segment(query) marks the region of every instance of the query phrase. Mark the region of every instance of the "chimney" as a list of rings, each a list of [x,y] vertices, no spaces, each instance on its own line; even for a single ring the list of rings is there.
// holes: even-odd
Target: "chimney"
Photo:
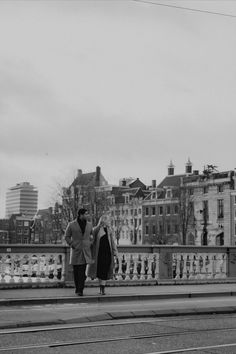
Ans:
[[[169,165],[168,168],[168,176],[174,175],[174,166],[172,160],[171,160]]]
[[[192,174],[192,164],[189,158],[188,159],[188,160],[186,164],[185,171],[186,174]]]
[[[77,178],[80,178],[82,175],[82,171],[83,170],[79,169],[77,171]]]
[[[156,180],[152,180],[152,188],[156,188]]]
[[[96,175],[95,179],[96,183],[96,186],[99,186],[100,184],[101,170],[101,169],[98,165],[96,168]]]

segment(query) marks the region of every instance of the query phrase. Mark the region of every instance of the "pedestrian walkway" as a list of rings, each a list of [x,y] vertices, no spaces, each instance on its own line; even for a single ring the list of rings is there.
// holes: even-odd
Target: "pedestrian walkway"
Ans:
[[[236,284],[229,284],[180,285],[142,286],[129,286],[107,287],[105,296],[98,295],[98,287],[89,287],[84,289],[84,296],[80,297],[75,294],[73,288],[58,288],[12,289],[0,290],[0,312],[8,315],[8,321],[5,316],[0,316],[0,328],[7,328],[67,323],[80,323],[113,319],[155,316],[174,316],[184,314],[209,313],[236,313]],[[212,305],[201,308],[195,308],[193,300],[189,308],[189,299],[203,298],[230,297],[233,302],[224,304],[223,299],[218,308]],[[73,309],[73,305],[79,307],[79,311],[69,313],[61,315],[57,314],[57,306],[63,306],[63,304]],[[41,313],[40,316],[34,312],[27,312],[27,308],[41,307],[49,309],[53,307],[55,311]],[[175,305],[167,306],[163,309],[159,308],[157,304],[169,299],[176,299]],[[25,311],[21,311],[21,318],[16,318],[10,317],[9,313],[21,308],[26,309]],[[138,309],[131,311],[128,304],[132,304],[135,302],[139,304]],[[148,311],[141,305],[145,303],[156,304],[153,308],[149,306]],[[177,299],[182,300],[182,307],[178,308]],[[125,308],[120,311],[115,311],[116,308],[122,308],[122,303]],[[185,299],[188,306],[183,306]]]
[[[223,295],[228,296],[236,295],[236,283],[224,284],[179,285],[132,286],[126,286],[106,287],[106,296],[100,296],[98,287],[86,287],[84,290],[84,297],[78,297],[74,292],[74,288],[41,288],[19,289],[4,289],[0,290],[0,306],[32,304],[37,303],[80,302],[110,301],[112,298],[112,301],[125,301],[137,299],[154,299],[171,297],[172,298],[184,297],[205,296]]]

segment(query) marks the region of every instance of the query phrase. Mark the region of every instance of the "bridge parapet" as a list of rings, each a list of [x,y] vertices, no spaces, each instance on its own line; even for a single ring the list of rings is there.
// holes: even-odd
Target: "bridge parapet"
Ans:
[[[131,284],[144,281],[181,280],[186,282],[206,280],[223,279],[236,277],[236,247],[186,246],[118,246],[119,255],[115,262],[113,283],[121,284],[127,282]],[[72,270],[69,264],[69,255],[70,251],[67,246],[49,245],[0,245],[0,288],[9,285],[16,287],[22,287],[22,285],[35,286],[63,286],[67,283],[72,281]],[[90,284],[96,280],[86,279]]]

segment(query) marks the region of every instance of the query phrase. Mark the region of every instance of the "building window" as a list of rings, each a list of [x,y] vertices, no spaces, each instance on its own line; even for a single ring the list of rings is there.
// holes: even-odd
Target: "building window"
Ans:
[[[224,206],[223,199],[219,199],[218,202],[218,218],[223,218],[224,216]]]
[[[135,209],[134,215],[137,216],[137,209]]]
[[[235,237],[236,235],[236,223],[235,226],[235,231],[234,229],[235,233]]]
[[[145,234],[148,235],[149,233],[149,226],[147,224],[145,227]]]
[[[167,211],[167,215],[170,215],[171,211],[171,209],[169,205],[168,205],[166,209]]]
[[[155,199],[156,197],[156,193],[154,191],[152,194],[152,199]]]
[[[208,186],[204,186],[203,189],[203,193],[206,194],[208,193]]]
[[[222,193],[223,191],[223,185],[221,184],[222,185],[218,185],[218,193]]]
[[[236,196],[234,196],[234,204],[236,204]]]
[[[149,208],[147,206],[145,209],[145,215],[148,216],[149,214]]]
[[[156,228],[154,224],[152,227],[152,232],[154,236],[156,233]]]
[[[178,214],[178,205],[175,205],[174,208],[174,213],[177,214]]]
[[[159,231],[161,235],[163,232],[163,225],[161,224],[159,224]]]
[[[18,235],[21,235],[22,233],[22,229],[18,229],[17,232]]]
[[[138,213],[141,214],[142,212],[141,208],[139,208]]]
[[[159,215],[163,215],[163,207],[161,205],[159,208]]]
[[[172,195],[171,190],[167,190],[166,194],[166,198],[171,198],[172,197],[171,193]]]
[[[133,209],[130,210],[131,215],[133,215]]]
[[[194,194],[193,188],[190,188],[189,190],[189,194],[192,195]]]
[[[171,229],[170,224],[167,224],[167,234],[170,234],[171,233]]]
[[[205,200],[203,202],[203,211],[205,214],[206,220],[209,220],[209,213],[208,206],[208,202],[209,201]]]
[[[176,234],[177,233],[179,232],[179,228],[178,224],[175,224],[174,229]]]
[[[139,225],[141,225],[141,218],[139,218]]]
[[[156,212],[155,207],[152,207],[152,215],[155,216],[156,214]]]

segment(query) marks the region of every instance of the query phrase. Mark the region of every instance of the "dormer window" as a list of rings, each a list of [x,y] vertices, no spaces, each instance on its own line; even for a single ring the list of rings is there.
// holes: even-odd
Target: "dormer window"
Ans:
[[[156,192],[153,192],[152,195],[152,199],[156,199]]]
[[[129,202],[129,195],[127,195],[129,194],[125,195],[125,204],[128,204]]]
[[[170,189],[169,188],[166,192],[166,198],[172,198],[172,190]]]

